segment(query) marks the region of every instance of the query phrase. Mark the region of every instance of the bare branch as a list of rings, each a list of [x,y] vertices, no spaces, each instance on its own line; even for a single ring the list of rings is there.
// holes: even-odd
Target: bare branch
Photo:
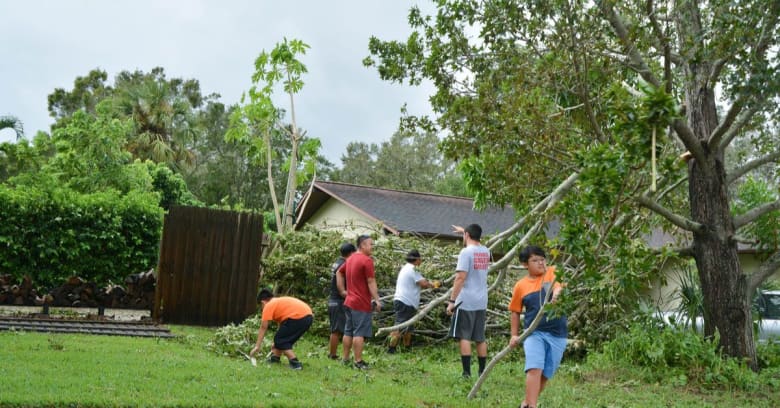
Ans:
[[[527,214],[519,220],[512,226],[508,229],[492,237],[484,244],[492,250],[497,246],[501,244],[504,240],[513,235],[522,228],[531,217],[535,217],[542,211],[552,206],[559,201],[561,197],[569,191],[574,185],[580,174],[574,171],[569,177],[556,187],[551,194],[541,201]]]
[[[693,154],[694,158],[701,161],[705,161],[705,154],[700,142],[687,124],[683,120],[675,119],[672,124],[672,127],[677,135],[683,143],[684,146]],[[707,166],[702,166],[703,171],[707,169]]]
[[[780,249],[770,256],[767,260],[762,263],[757,271],[750,275],[747,287],[748,296],[752,296],[756,289],[768,278],[779,271],[780,271]]]
[[[723,136],[731,127],[742,110],[746,102],[747,98],[744,94],[740,94],[736,101],[732,104],[725,117],[712,132],[708,139],[708,146],[719,146]]]
[[[635,199],[638,203],[665,218],[673,224],[685,230],[693,232],[702,231],[704,227],[703,225],[694,221],[674,213],[661,205],[647,196],[641,195]]]
[[[667,248],[666,251],[670,251],[679,255],[680,256],[690,257],[694,256],[694,250],[692,246],[687,246],[689,247],[677,247]],[[658,249],[653,249],[654,254],[655,253],[659,253],[660,254],[663,250],[664,249],[660,248]]]
[[[682,177],[678,180],[673,183],[666,188],[657,195],[656,194],[655,200],[657,201],[664,197],[668,194],[676,189],[679,185],[688,180],[688,176],[687,175]]]
[[[432,300],[412,318],[402,323],[392,326],[379,328],[375,336],[380,336],[394,331],[401,330],[415,323],[420,320],[438,305],[448,299],[453,289],[451,288],[440,296]]]
[[[731,183],[739,179],[746,174],[755,169],[765,164],[775,162],[780,160],[780,149],[778,151],[757,159],[751,161],[738,168],[733,170],[730,174],[727,175],[727,183]]]
[[[744,111],[740,115],[723,135],[719,148],[723,149],[729,145],[742,129],[753,117],[757,113],[761,106],[758,102],[751,106],[751,107]]]
[[[652,72],[640,54],[636,46],[630,38],[629,32],[622,19],[615,11],[611,1],[602,0],[597,2],[606,18],[613,28],[615,33],[621,41],[627,53],[631,67],[642,76],[644,80],[656,87],[661,87],[662,85]]]
[[[750,223],[754,221],[761,216],[772,211],[780,209],[780,200],[777,201],[766,203],[751,210],[739,216],[734,217],[734,224],[737,229]]]

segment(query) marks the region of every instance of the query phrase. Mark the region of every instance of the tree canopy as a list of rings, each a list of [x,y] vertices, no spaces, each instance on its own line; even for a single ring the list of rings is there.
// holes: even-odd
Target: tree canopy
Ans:
[[[705,300],[706,334],[720,333],[720,343],[726,353],[747,358],[756,367],[750,315],[751,291],[780,267],[780,253],[776,245],[763,247],[766,260],[754,274],[744,272],[737,256],[739,242],[749,241],[750,225],[763,216],[777,217],[780,202],[776,194],[763,195],[761,201],[744,200],[743,215],[736,215],[733,198],[741,176],[768,164],[776,181],[780,139],[777,123],[779,84],[777,51],[779,3],[758,1],[734,2],[597,1],[589,4],[554,0],[549,2],[438,0],[436,13],[428,17],[413,7],[408,20],[413,32],[405,41],[371,39],[365,64],[375,66],[382,79],[415,85],[426,79],[437,87],[431,98],[437,129],[447,135],[442,144],[446,157],[457,161],[479,203],[510,203],[524,215],[565,180],[576,176],[577,182],[558,207],[539,216],[547,220],[559,219],[561,227],[556,243],[572,263],[573,296],[580,298],[570,322],[584,331],[596,321],[604,328],[619,320],[620,313],[652,277],[646,274],[672,254],[694,255]],[[676,234],[680,246],[659,251],[643,244],[655,225]],[[737,162],[726,163],[727,153],[736,139],[742,140],[744,154],[727,156]],[[594,297],[606,305],[594,307]],[[677,159],[687,151],[688,162]]]
[[[409,191],[432,192],[445,195],[466,196],[467,192],[453,161],[444,159],[439,149],[439,139],[435,132],[416,131],[401,127],[389,140],[380,144],[356,142],[349,143],[345,154],[341,156],[342,168],[333,174],[333,180],[348,183]]]

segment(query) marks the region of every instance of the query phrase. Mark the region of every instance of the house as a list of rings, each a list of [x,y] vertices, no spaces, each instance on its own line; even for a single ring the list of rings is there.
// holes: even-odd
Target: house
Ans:
[[[296,211],[296,230],[307,224],[340,231],[350,235],[375,232],[378,226],[385,234],[409,234],[440,239],[446,241],[459,241],[462,237],[452,233],[452,225],[481,224],[484,235],[493,235],[509,228],[516,221],[513,209],[507,206],[502,209],[492,208],[480,212],[473,209],[473,199],[417,192],[401,191],[326,181],[315,181],[303,197]],[[680,271],[686,268],[686,262],[662,265],[662,274],[666,279],[657,281],[648,291],[649,297],[663,309],[673,308],[676,303],[674,293],[680,285],[679,278]],[[675,237],[657,228],[645,237],[647,244],[655,249],[676,243]],[[759,266],[758,254],[748,246],[740,245],[740,259],[746,273],[753,273]],[[548,238],[554,238],[561,229],[557,219],[549,222],[544,231]]]
[[[453,234],[452,224],[463,226],[474,223],[479,224],[483,229],[483,235],[491,235],[506,230],[515,223],[514,210],[508,206],[501,208],[489,208],[479,212],[473,208],[473,199],[426,193],[394,190],[326,181],[314,181],[303,197],[296,211],[296,230],[307,224],[338,230],[351,234],[357,234],[373,232],[379,227],[384,233],[397,235],[406,234],[435,238],[447,241],[456,241],[463,238],[459,235]]]

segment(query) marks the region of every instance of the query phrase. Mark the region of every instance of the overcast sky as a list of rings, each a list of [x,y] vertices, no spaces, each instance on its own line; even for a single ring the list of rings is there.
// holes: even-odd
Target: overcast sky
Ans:
[[[428,96],[433,92],[430,86],[417,88],[381,81],[374,69],[364,68],[361,60],[368,55],[367,44],[371,35],[387,40],[404,40],[409,32],[407,17],[409,7],[419,3],[423,10],[433,10],[426,0],[271,1],[195,0],[67,0],[0,0],[0,115],[12,115],[21,119],[28,139],[39,130],[48,131],[52,121],[47,112],[47,96],[56,88],[72,89],[75,78],[97,68],[107,71],[111,84],[118,71],[138,69],[148,73],[155,66],[164,67],[167,76],[199,80],[203,94],[218,93],[226,105],[237,103],[242,93],[249,88],[255,59],[262,50],[269,51],[285,37],[301,39],[312,47],[302,59],[309,69],[302,92],[296,97],[297,124],[308,131],[308,136],[321,138],[323,146],[322,153],[337,166],[341,166],[340,159],[350,141],[379,142],[388,140],[397,127],[401,106],[406,102],[412,114],[430,114]],[[13,130],[0,131],[0,142],[15,139]],[[286,108],[279,93],[275,103]]]

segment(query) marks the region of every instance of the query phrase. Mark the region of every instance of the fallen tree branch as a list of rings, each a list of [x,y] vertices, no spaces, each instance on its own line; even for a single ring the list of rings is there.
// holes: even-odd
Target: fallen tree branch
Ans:
[[[420,320],[434,308],[449,298],[452,291],[452,287],[444,293],[431,301],[412,318],[402,323],[392,326],[380,328],[375,335],[379,336],[405,328],[415,323]]]

